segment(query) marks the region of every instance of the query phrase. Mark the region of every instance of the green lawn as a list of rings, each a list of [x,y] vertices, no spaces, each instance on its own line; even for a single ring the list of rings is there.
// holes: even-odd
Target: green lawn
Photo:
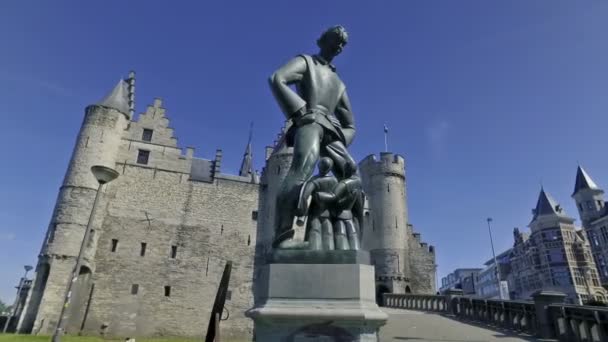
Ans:
[[[47,342],[51,340],[50,336],[17,335],[13,334],[0,334],[0,342]],[[98,337],[72,336],[65,336],[60,339],[64,342],[124,342],[124,339],[105,339]],[[204,338],[197,339],[181,338],[136,338],[136,342],[200,342],[204,341]],[[222,342],[246,342],[243,340],[222,339]]]

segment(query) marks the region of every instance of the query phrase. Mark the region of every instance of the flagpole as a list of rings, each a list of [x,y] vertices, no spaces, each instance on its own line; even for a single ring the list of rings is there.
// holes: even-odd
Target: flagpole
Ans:
[[[386,124],[384,124],[384,138],[385,148],[385,152],[388,152],[388,128]]]

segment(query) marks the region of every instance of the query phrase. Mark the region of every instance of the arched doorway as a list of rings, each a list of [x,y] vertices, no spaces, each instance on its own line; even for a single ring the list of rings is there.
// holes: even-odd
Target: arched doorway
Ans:
[[[390,293],[390,291],[388,287],[386,285],[382,284],[377,284],[376,289],[376,301],[378,305],[382,305],[382,300],[384,292],[385,293]]]
[[[78,277],[73,286],[70,302],[66,316],[66,332],[72,333],[76,333],[80,331],[88,306],[88,301],[91,293],[90,292],[92,284],[92,273],[90,268],[86,266],[81,266]]]
[[[405,289],[405,293],[409,293],[407,294],[411,293],[411,289],[409,285],[407,285]]]

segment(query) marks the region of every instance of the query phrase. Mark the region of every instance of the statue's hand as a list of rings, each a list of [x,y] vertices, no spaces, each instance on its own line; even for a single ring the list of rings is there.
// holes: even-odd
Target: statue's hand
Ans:
[[[316,116],[317,114],[313,112],[309,112],[297,120],[296,123],[297,126],[301,126],[309,124],[316,122]]]
[[[295,126],[297,127],[313,123],[316,121],[316,116],[317,114],[312,111],[308,111],[305,107],[302,107],[302,108],[295,112],[291,117]]]
[[[295,112],[291,115],[291,118],[294,122],[298,120],[304,116],[307,112],[306,105]]]

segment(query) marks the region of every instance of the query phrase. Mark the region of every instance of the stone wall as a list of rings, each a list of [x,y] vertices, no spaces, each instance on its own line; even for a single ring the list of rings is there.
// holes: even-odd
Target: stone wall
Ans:
[[[412,225],[407,225],[411,228],[408,229],[410,236],[408,240],[409,244],[409,254],[410,274],[409,278],[411,286],[412,293],[421,294],[436,294],[436,275],[435,252],[434,246],[430,246],[425,242],[421,241],[421,237],[419,233],[415,233]]]
[[[253,305],[252,287],[254,247],[256,243],[256,234],[259,185],[239,178],[221,174],[218,163],[212,182],[199,182],[189,179],[194,149],[183,154],[177,143],[161,102],[158,98],[125,132],[115,167],[121,174],[106,190],[107,203],[96,256],[96,269],[93,279],[95,286],[84,326],[85,333],[112,336],[200,336],[205,333],[214,299],[225,264],[230,259],[233,263],[229,289],[230,295],[226,305],[230,318],[221,325],[224,336],[250,336],[252,332],[251,322],[243,313]],[[138,150],[150,151],[148,162],[144,165],[137,163]],[[142,141],[143,128],[153,130],[151,141]]]
[[[232,275],[230,285],[231,297],[226,306],[230,312],[230,320],[222,324],[224,335],[251,335],[251,322],[242,313],[253,305],[251,289],[253,273],[253,254],[255,243],[256,223],[252,216],[258,205],[258,184],[216,179],[213,183],[191,182],[181,173],[151,169],[133,165],[125,165],[123,174],[108,189],[108,195],[111,199],[104,222],[96,257],[95,290],[85,326],[87,333],[102,333],[102,326],[106,325],[105,334],[113,336],[172,335],[201,336],[205,331],[225,261],[233,260]],[[165,295],[165,286],[171,287],[169,296]],[[117,240],[115,251],[112,251],[113,240]],[[143,243],[145,243],[145,255],[141,256]],[[176,248],[175,257],[172,257],[172,248]],[[131,293],[136,284],[137,294]]]

